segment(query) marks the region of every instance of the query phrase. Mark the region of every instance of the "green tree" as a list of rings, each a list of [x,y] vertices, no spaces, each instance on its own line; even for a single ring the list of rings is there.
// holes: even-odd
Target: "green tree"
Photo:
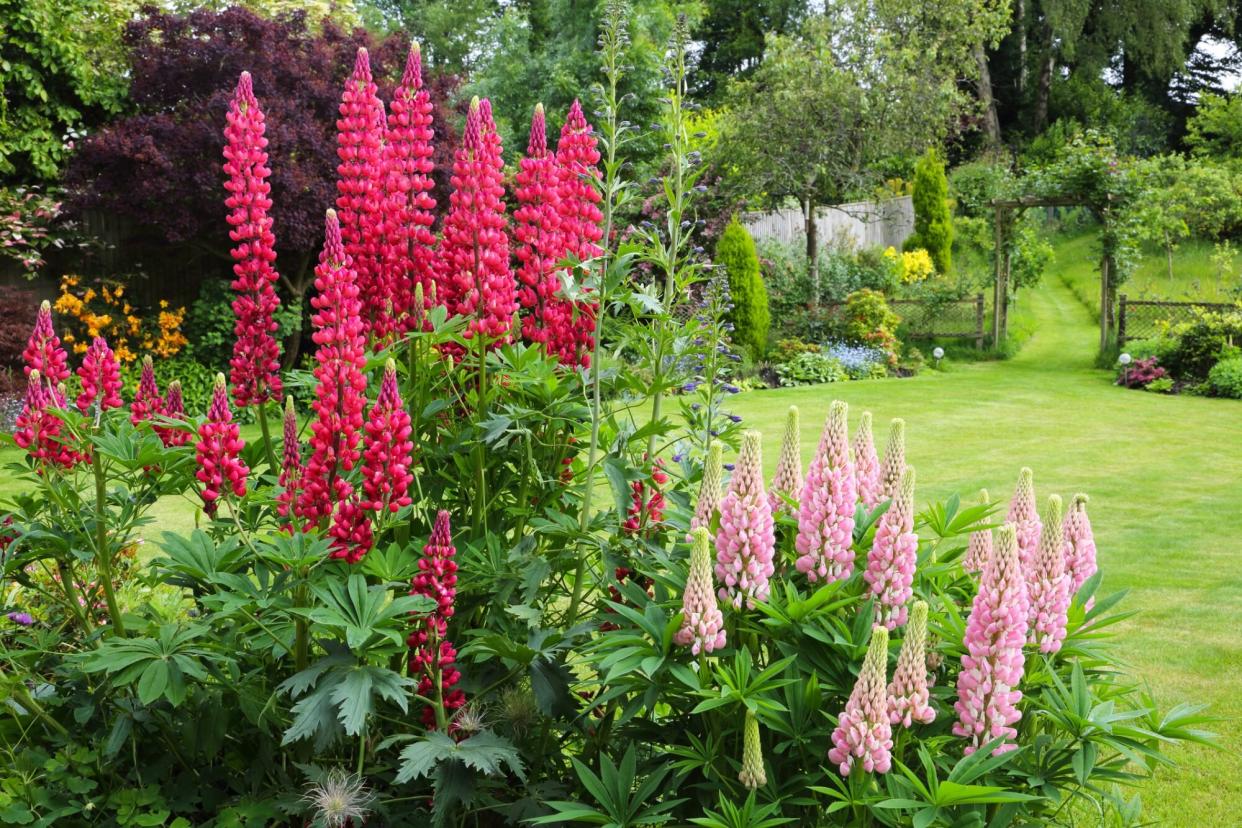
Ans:
[[[1185,142],[1194,155],[1230,158],[1242,156],[1242,96],[1237,95],[1223,96],[1205,93],[1200,100],[1194,116],[1188,120]]]
[[[761,274],[759,260],[754,240],[735,214],[717,242],[714,262],[726,268],[733,307],[728,319],[734,326],[734,341],[747,348],[752,358],[759,360],[765,352],[770,324],[770,316],[767,289]]]
[[[938,273],[945,274],[950,270],[953,228],[948,196],[948,185],[943,157],[934,149],[928,149],[916,164],[913,186],[914,232],[904,245],[906,250],[926,249]]]
[[[809,0],[707,0],[704,16],[694,32],[694,39],[702,44],[692,82],[694,94],[700,100],[713,101],[720,97],[730,79],[751,75],[762,61],[766,37],[771,34],[784,35],[794,33],[808,12]]]

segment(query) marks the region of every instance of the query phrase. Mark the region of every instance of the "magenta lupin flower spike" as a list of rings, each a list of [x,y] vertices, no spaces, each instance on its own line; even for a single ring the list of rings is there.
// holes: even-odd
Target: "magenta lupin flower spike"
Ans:
[[[720,506],[720,526],[716,537],[717,551],[715,574],[721,585],[718,593],[721,600],[730,602],[736,608],[753,608],[756,601],[766,601],[769,594],[769,580],[774,571],[775,533],[769,502],[764,490],[760,432],[748,430],[745,434],[736,467]]]
[[[163,400],[159,392],[154,372],[153,361],[149,355],[143,358],[140,380],[131,407],[131,423],[135,425],[148,420],[155,416],[163,413]]]
[[[1043,527],[1038,512],[1032,470],[1024,467],[1020,472],[1014,495],[1007,514],[1006,521],[1015,525],[1021,567],[1029,585],[1032,579],[1034,559],[1037,553]]]
[[[794,544],[798,553],[796,568],[813,583],[822,580],[827,583],[848,578],[854,569],[853,537],[856,494],[854,469],[849,456],[847,406],[843,401],[833,401],[815,455],[809,467],[799,500],[798,533]]]
[[[1066,634],[1067,612],[1072,594],[1070,576],[1065,570],[1062,507],[1061,498],[1057,495],[1050,495],[1044,517],[1043,529],[1033,567],[1033,579],[1027,584],[1030,611],[1028,644],[1037,644],[1041,652],[1054,653],[1059,651]]]
[[[973,601],[964,639],[965,651],[957,683],[958,700],[954,705],[959,719],[953,726],[953,734],[970,740],[963,752],[968,755],[994,739],[1006,738],[993,752],[995,756],[1015,748],[1016,724],[1022,715],[1016,706],[1023,695],[1018,688],[1023,676],[1028,607],[1026,584],[1018,557],[1016,530],[1012,523],[1007,523],[997,531],[993,553],[981,571],[979,588]]]
[[[81,381],[82,391],[76,399],[77,408],[85,415],[97,402],[100,412],[122,406],[121,392],[122,384],[119,363],[104,337],[95,337],[85,354],[77,373]]]
[[[913,531],[915,470],[907,465],[900,485],[889,508],[880,518],[863,577],[870,586],[870,593],[876,600],[876,621],[891,630],[904,625],[908,615],[907,605],[912,595],[912,585],[917,559],[918,538]]]
[[[274,287],[278,277],[274,264],[276,257],[271,205],[265,117],[254,94],[250,73],[242,72],[226,117],[224,150],[229,232],[232,248],[235,334],[230,376],[234,401],[240,407],[262,404],[281,395],[280,348],[275,336],[279,327],[274,316],[281,303]]]
[[[23,406],[14,424],[13,439],[18,446],[26,450],[34,460],[71,469],[81,458],[79,454],[68,445],[61,436],[65,422],[49,410],[57,405],[39,369],[32,369],[27,376],[27,391]]]
[[[930,705],[928,673],[926,658],[928,605],[922,601],[916,601],[911,612],[893,679],[888,688],[890,722],[895,725],[900,724],[908,728],[915,723],[930,724],[936,717],[936,712]]]
[[[23,351],[24,373],[28,378],[33,371],[39,371],[45,385],[49,392],[51,403],[54,407],[65,408],[66,401],[58,390],[58,385],[66,381],[70,375],[68,364],[68,355],[55,331],[52,317],[51,304],[46,300],[41,303],[37,317],[26,347]]]
[[[723,617],[719,605],[713,580],[708,529],[699,526],[692,531],[691,550],[688,575],[682,604],[683,624],[674,637],[674,641],[681,646],[689,646],[695,656],[722,648],[727,643]]]
[[[832,734],[833,745],[828,754],[829,760],[837,765],[841,774],[846,777],[857,762],[868,773],[886,773],[891,769],[892,732],[888,709],[887,685],[888,631],[884,626],[875,626],[873,630],[864,663],[845,707]]]
[[[719,508],[722,496],[722,444],[714,440],[710,447],[704,465],[703,475],[694,514],[691,518],[690,525],[691,530],[701,527],[709,529],[714,515]]]
[[[560,227],[560,173],[555,156],[548,151],[543,105],[538,103],[533,116],[526,155],[520,161],[516,178],[515,196],[519,205],[514,213],[514,237],[518,243],[515,255],[519,263],[517,274],[520,283],[519,300],[525,312],[522,322],[523,337],[528,341],[542,343],[549,354],[560,357],[559,343],[550,341],[549,314],[556,302],[561,283],[557,264],[566,257],[568,237]]]
[[[905,420],[895,417],[891,422],[889,435],[881,468],[881,499],[890,499],[895,496],[906,466],[905,449]]]
[[[170,384],[163,400],[161,414],[167,419],[185,421],[185,410],[180,380],[173,380]],[[183,429],[157,425],[154,430],[159,435],[165,446],[183,446],[190,440],[190,433]]]
[[[408,492],[414,478],[411,472],[413,447],[411,419],[402,402],[398,387],[395,361],[390,358],[386,364],[380,390],[365,427],[364,463],[362,472],[364,500],[371,511],[394,513],[413,502]]]
[[[855,473],[857,496],[869,513],[884,499],[883,490],[881,465],[875,448],[871,413],[866,411],[861,415],[860,423],[853,442],[853,457]]]
[[[990,528],[970,533],[967,550],[962,560],[963,569],[968,572],[975,573],[981,571],[984,565],[991,555],[993,546],[993,537]],[[990,503],[989,495],[986,489],[982,489],[980,495],[982,504],[986,505]]]
[[[800,424],[799,409],[795,406],[789,406],[777,466],[769,493],[771,508],[774,515],[790,510],[786,498],[793,498],[799,495],[803,480],[801,453]]]
[[[1097,553],[1091,524],[1087,511],[1088,495],[1079,493],[1074,495],[1064,521],[1064,553],[1066,570],[1070,578],[1070,587],[1071,597],[1077,593],[1084,583],[1097,572]],[[1087,602],[1087,610],[1091,609],[1094,602],[1094,597]]]
[[[285,402],[283,421],[283,449],[281,469],[279,477],[280,490],[277,496],[277,510],[279,515],[287,520],[292,521],[296,505],[300,496],[303,469],[297,419],[292,396],[287,396]]]
[[[436,601],[436,608],[426,617],[418,620],[406,641],[412,651],[409,663],[410,675],[418,677],[418,694],[429,699],[434,698],[437,690],[441,692],[444,712],[449,715],[466,703],[464,692],[456,686],[460,680],[460,672],[455,668],[456,649],[447,636],[447,623],[454,613],[458,567],[454,559],[456,551],[452,538],[449,511],[440,510],[418,564],[419,572],[413,577],[411,594],[426,596]],[[421,714],[424,725],[430,728],[436,726],[436,710],[431,706],[425,706]],[[434,678],[438,670],[440,678],[440,687],[436,688]]]
[[[241,459],[241,452],[244,446],[237,423],[233,421],[225,378],[222,373],[217,375],[206,420],[199,426],[196,450],[197,470],[196,477],[202,486],[201,496],[206,514],[215,516],[218,506],[218,500],[230,492],[238,497],[245,496],[249,469]]]

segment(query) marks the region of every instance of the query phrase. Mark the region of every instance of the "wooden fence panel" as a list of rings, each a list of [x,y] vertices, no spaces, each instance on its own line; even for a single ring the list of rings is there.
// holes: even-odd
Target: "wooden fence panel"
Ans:
[[[851,240],[856,247],[894,247],[898,249],[913,232],[914,215],[911,196],[904,196],[878,202],[856,202],[818,209],[816,215],[817,235],[822,245],[842,236]],[[794,243],[804,238],[804,215],[800,209],[784,209],[765,213],[750,213],[742,215],[742,221],[756,239],[773,238],[785,243]]]

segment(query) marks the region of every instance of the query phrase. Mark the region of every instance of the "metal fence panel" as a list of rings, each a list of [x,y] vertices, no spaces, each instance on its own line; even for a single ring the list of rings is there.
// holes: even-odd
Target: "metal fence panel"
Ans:
[[[1242,308],[1239,304],[1142,300],[1130,300],[1124,293],[1118,297],[1118,313],[1117,336],[1118,345],[1123,345],[1128,341],[1158,337],[1167,326],[1193,322],[1204,312],[1240,311]]]

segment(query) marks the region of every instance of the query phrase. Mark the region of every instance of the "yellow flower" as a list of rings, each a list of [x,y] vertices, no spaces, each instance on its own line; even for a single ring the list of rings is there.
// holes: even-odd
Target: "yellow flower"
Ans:
[[[165,309],[169,307],[169,301],[161,299],[159,302],[159,306],[161,309]]]
[[[96,291],[92,288],[88,288],[84,293],[82,297],[82,301],[88,303],[93,300],[96,296]]]
[[[84,343],[79,342],[74,344],[73,349],[75,353],[79,354],[87,352],[88,346]]]
[[[901,275],[902,281],[908,284],[924,281],[934,275],[935,270],[929,254],[925,249],[915,249],[901,254]]]

